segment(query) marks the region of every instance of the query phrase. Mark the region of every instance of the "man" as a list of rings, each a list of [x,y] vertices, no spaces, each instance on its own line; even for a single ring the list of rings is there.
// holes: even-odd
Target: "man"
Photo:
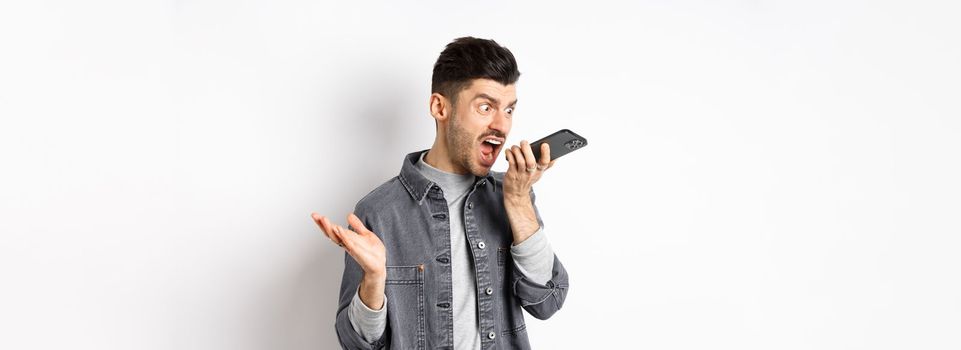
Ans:
[[[563,306],[568,288],[568,274],[551,249],[535,201],[532,185],[553,165],[548,144],[542,145],[541,158],[536,160],[526,140],[504,151],[509,167],[506,173],[490,171],[510,131],[516,100],[515,84],[519,75],[512,52],[492,41],[464,36],[447,45],[434,65],[429,110],[435,120],[436,136],[431,149],[406,155],[400,173],[362,198],[347,219],[350,228],[344,228],[313,212],[312,218],[332,241],[347,250],[335,328],[343,349],[530,349],[522,308],[538,319],[547,319]]]

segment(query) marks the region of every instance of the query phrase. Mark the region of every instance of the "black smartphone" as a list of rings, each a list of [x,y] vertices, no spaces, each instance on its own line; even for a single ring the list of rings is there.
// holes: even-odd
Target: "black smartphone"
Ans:
[[[587,145],[587,140],[581,136],[567,129],[563,129],[531,143],[531,147],[536,160],[540,161],[540,151],[542,143],[548,143],[550,149],[551,161],[576,150],[582,148]]]

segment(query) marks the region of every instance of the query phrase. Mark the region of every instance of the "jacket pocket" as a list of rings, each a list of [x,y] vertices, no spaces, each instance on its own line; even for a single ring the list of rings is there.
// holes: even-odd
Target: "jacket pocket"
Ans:
[[[529,342],[526,330],[526,325],[523,316],[523,312],[518,299],[513,292],[513,258],[511,255],[510,246],[497,248],[497,267],[498,277],[495,282],[503,294],[501,298],[497,298],[497,308],[499,316],[500,344],[510,349],[525,349],[529,348]]]
[[[530,344],[525,324],[521,323],[520,326],[502,331],[501,339],[506,348],[513,349],[530,349]]]
[[[392,323],[392,347],[403,349],[425,349],[424,265],[414,265],[412,266],[386,266],[386,283],[385,294],[389,303],[389,317],[396,321]]]

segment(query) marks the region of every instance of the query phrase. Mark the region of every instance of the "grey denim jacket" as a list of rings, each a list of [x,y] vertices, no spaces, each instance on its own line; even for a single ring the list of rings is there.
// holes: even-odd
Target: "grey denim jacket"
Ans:
[[[400,174],[373,190],[357,203],[354,213],[385,243],[387,264],[386,270],[387,326],[381,338],[369,344],[353,328],[348,317],[348,307],[362,279],[362,268],[346,253],[335,327],[341,346],[346,349],[452,349],[453,328],[450,229],[447,203],[440,188],[417,171],[415,164],[424,150],[408,154],[403,161]],[[502,185],[504,173],[491,171],[486,177],[477,177],[464,203],[464,224],[476,273],[478,317],[483,349],[530,349],[522,307],[536,319],[548,319],[563,306],[568,289],[568,274],[555,254],[551,280],[542,285],[529,280],[515,268],[510,251],[513,238],[503,201]],[[543,227],[543,222],[535,206],[538,223]]]

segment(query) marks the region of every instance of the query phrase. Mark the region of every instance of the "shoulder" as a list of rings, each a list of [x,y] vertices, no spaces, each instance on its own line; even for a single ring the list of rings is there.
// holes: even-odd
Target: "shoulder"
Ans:
[[[367,214],[379,212],[384,208],[389,206],[396,205],[396,201],[404,199],[403,196],[405,195],[409,196],[400,181],[399,176],[395,176],[372,190],[358,201],[355,207],[356,214],[361,217],[365,217],[361,214]]]

